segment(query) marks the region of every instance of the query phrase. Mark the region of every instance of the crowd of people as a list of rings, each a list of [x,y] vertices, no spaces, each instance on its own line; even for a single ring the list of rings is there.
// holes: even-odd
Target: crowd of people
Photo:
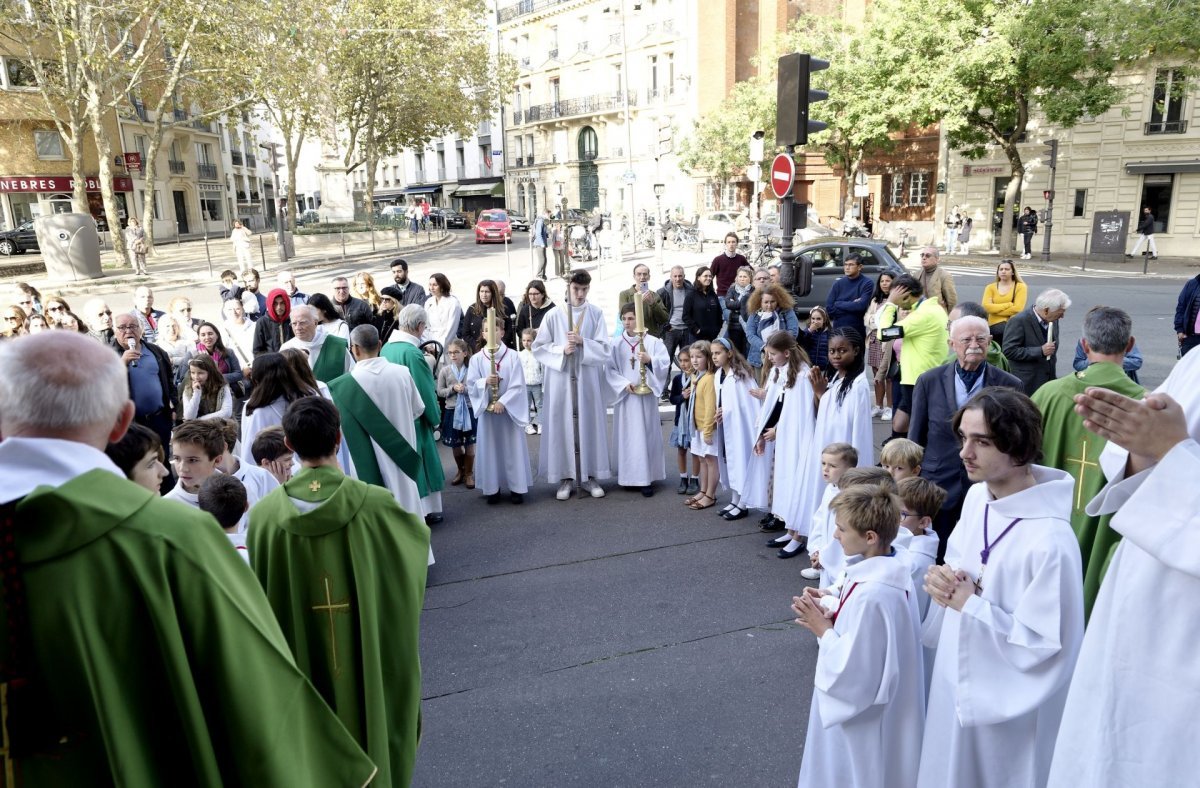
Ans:
[[[814,307],[802,325],[777,269],[752,270],[729,237],[723,252],[689,278],[679,266],[657,290],[644,263],[619,297],[615,325],[590,298],[590,274],[566,271],[567,297],[556,305],[536,278],[513,303],[500,280],[485,279],[461,302],[445,274],[431,274],[426,292],[397,258],[382,289],[368,272],[329,281],[329,293],[305,294],[286,270],[264,297],[256,271],[222,273],[220,320],[195,318],[191,298],[176,297],[160,312],[150,287],[137,287],[126,311],[94,296],[76,314],[62,298],[18,287],[0,348],[0,473],[7,473],[4,537],[19,545],[2,559],[9,645],[0,663],[27,773],[63,785],[91,770],[135,762],[150,782],[170,782],[164,769],[183,758],[220,780],[311,785],[408,784],[419,727],[418,619],[446,484],[478,490],[489,504],[522,504],[537,478],[557,486],[555,498],[605,497],[604,481],[649,497],[667,477],[667,445],[674,453],[684,507],[737,521],[756,513],[777,558],[809,557],[799,574],[815,582],[792,600],[796,621],[820,640],[800,785],[1032,785],[1168,783],[1169,768],[1117,735],[1154,717],[1126,698],[1131,684],[1166,709],[1184,701],[1111,654],[1113,638],[1152,631],[1131,609],[1121,577],[1149,596],[1157,573],[1184,597],[1197,583],[1194,569],[1169,539],[1195,515],[1166,503],[1195,485],[1167,489],[1200,460],[1177,398],[1195,399],[1196,358],[1188,355],[1158,395],[1144,392],[1129,314],[1101,305],[1086,313],[1073,376],[1058,377],[1059,323],[1072,301],[1058,289],[1031,297],[1012,260],[1004,260],[978,302],[963,301],[933,247],[922,250],[920,272],[869,279],[850,255],[824,307]],[[225,736],[206,735],[214,675],[228,692],[252,693],[298,710],[268,723],[225,718]],[[94,594],[100,582],[126,596],[116,642],[104,628],[61,627],[60,610],[109,622]],[[1181,293],[1175,322],[1181,344],[1200,334],[1200,276]],[[1187,644],[1169,640],[1152,659],[1161,676],[1181,677]],[[204,632],[203,668],[168,657]],[[1155,510],[1161,536],[1143,537],[1133,503]],[[111,703],[159,734],[97,714]],[[664,441],[660,402],[675,406],[670,434]],[[890,423],[891,437],[876,449],[873,421]],[[28,532],[53,511],[53,534]],[[438,443],[448,448],[455,473],[447,480]],[[130,554],[157,567],[147,576]]]

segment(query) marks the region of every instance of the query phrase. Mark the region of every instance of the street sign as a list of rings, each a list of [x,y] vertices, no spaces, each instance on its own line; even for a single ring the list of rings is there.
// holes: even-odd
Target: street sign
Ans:
[[[625,171],[623,178],[625,182],[631,184],[636,181],[636,173],[632,169]]]
[[[778,154],[773,160],[770,171],[770,180],[772,189],[778,199],[782,199],[790,193],[795,177],[795,162],[790,154]]]
[[[866,173],[860,170],[856,173],[854,184],[855,186],[864,187],[868,185],[868,179]]]
[[[746,170],[746,175],[749,180],[756,182],[760,180],[762,174],[760,165],[756,164],[750,164]]]
[[[854,187],[854,198],[860,198],[869,196],[869,187],[865,184],[856,184]]]

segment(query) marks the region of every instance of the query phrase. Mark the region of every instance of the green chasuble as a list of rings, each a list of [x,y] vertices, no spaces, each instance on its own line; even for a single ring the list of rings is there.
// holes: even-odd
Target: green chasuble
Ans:
[[[369,484],[386,487],[372,440],[380,446],[394,464],[417,485],[419,496],[424,497],[430,491],[422,488],[421,457],[363,389],[352,374],[347,373],[329,382],[330,392],[342,418],[342,430],[353,460],[356,477]]]
[[[253,570],[264,588],[298,664],[380,769],[373,786],[409,786],[417,749],[420,705],[419,624],[425,589],[430,530],[419,517],[403,510],[388,491],[347,477],[334,467],[307,468],[260,500],[251,510],[247,544]],[[290,498],[321,505],[303,514]]]
[[[15,515],[16,542],[27,594],[29,634],[17,635],[33,671],[28,704],[8,693],[8,731],[22,737],[43,730],[26,754],[16,753],[17,782],[24,786],[213,786],[365,786],[376,769],[298,667],[261,589],[214,520],[197,509],[161,498],[110,472],[94,469],[57,488],[39,487],[20,502]],[[7,661],[8,621],[0,615],[0,659]]]
[[[1094,517],[1086,514],[1085,507],[1107,483],[1097,461],[1108,441],[1084,428],[1082,418],[1074,410],[1074,397],[1089,387],[1106,388],[1128,397],[1142,399],[1145,389],[1131,380],[1119,365],[1107,362],[1093,363],[1083,371],[1043,384],[1031,397],[1043,415],[1043,464],[1069,472],[1076,480],[1071,523],[1080,542],[1084,571],[1085,613],[1089,615],[1111,556],[1121,537],[1108,525],[1112,515]]]
[[[408,368],[425,407],[424,413],[415,420],[417,443],[417,449],[422,456],[421,472],[416,481],[422,497],[431,492],[441,491],[445,485],[445,478],[434,434],[441,421],[441,413],[437,400],[435,381],[421,350],[408,342],[396,341],[385,343],[382,348],[381,356],[392,362]]]
[[[316,363],[312,366],[314,377],[318,380],[327,384],[332,380],[346,373],[346,361],[348,350],[348,342],[344,338],[328,334],[322,344]]]

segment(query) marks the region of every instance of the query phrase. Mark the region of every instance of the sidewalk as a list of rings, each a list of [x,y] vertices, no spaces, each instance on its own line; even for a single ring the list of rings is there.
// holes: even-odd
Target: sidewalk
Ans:
[[[1052,253],[1049,261],[1043,261],[1040,253],[1035,253],[1032,260],[1022,260],[1017,257],[1013,258],[1019,270],[1046,270],[1050,271],[1124,274],[1141,273],[1144,265],[1148,277],[1172,279],[1189,279],[1200,273],[1200,258],[1188,257],[1161,257],[1155,261],[1141,256],[1132,259],[1110,255],[1090,256],[1085,260],[1082,254],[1073,255]],[[941,255],[941,264],[989,268],[994,268],[1002,258],[997,251],[989,251],[963,255]],[[913,270],[919,266],[919,246],[908,249],[902,262]]]
[[[41,291],[65,296],[104,293],[127,290],[143,284],[156,288],[193,284],[210,285],[217,281],[222,270],[238,268],[227,238],[210,238],[157,245],[147,259],[148,277],[136,276],[126,261],[119,260],[111,250],[102,252],[103,278],[75,280],[51,280],[46,274],[40,255],[32,254],[0,259],[0,283],[27,282]],[[454,236],[440,230],[432,230],[413,239],[404,231],[296,236],[296,256],[284,263],[280,263],[275,234],[256,234],[253,247],[254,265],[265,282],[283,268],[298,271],[323,266],[390,259],[401,255],[444,246],[453,242]]]

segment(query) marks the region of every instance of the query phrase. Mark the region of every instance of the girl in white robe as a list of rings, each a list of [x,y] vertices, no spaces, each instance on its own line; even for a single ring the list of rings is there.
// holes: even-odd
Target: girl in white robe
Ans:
[[[731,490],[732,500],[720,513],[723,518],[730,521],[742,519],[748,515],[748,508],[742,506],[742,492],[745,485],[747,466],[755,440],[753,430],[762,403],[750,394],[756,385],[752,369],[744,357],[727,338],[719,338],[712,343],[712,355],[717,378],[717,440],[720,483]]]
[[[531,465],[524,430],[530,417],[523,368],[517,353],[501,343],[496,350],[496,378],[492,378],[492,351],[485,348],[471,356],[466,382],[472,408],[477,418],[475,451],[477,459],[475,485],[487,497],[487,503],[499,503],[501,487],[509,490],[511,503],[520,504],[532,481]],[[489,410],[493,385],[499,387],[496,411]]]
[[[858,453],[857,467],[862,467],[875,465],[871,412],[872,393],[870,380],[864,376],[865,359],[863,334],[853,327],[842,327],[830,332],[827,351],[833,375],[828,381],[817,371],[811,374],[815,395],[819,400],[816,428],[816,442],[820,448],[835,443],[849,443]]]

